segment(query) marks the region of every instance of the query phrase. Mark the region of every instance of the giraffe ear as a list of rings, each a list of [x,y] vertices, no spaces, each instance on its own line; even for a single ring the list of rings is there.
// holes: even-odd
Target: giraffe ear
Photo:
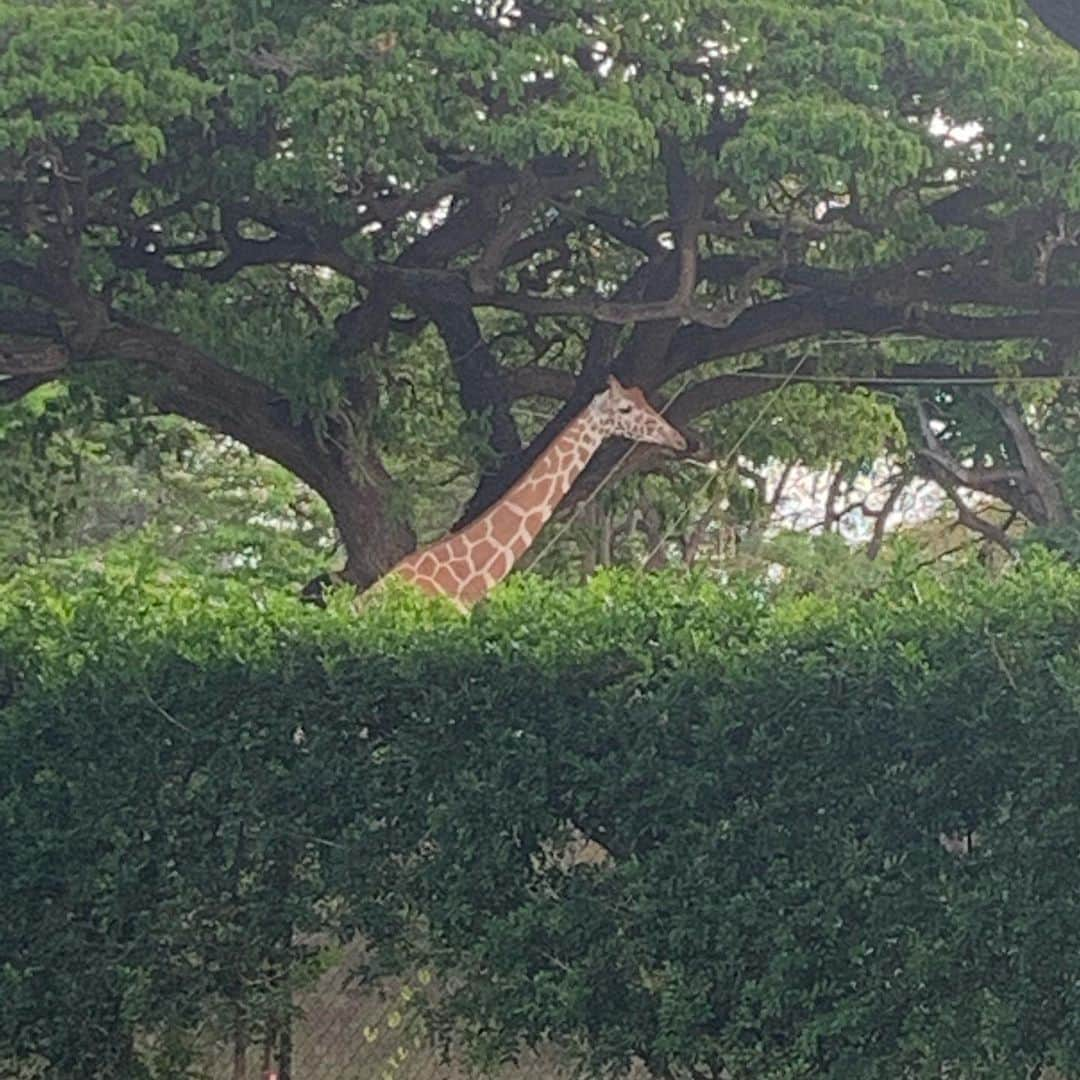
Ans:
[[[625,390],[614,375],[608,375],[608,389],[615,392],[620,392]]]

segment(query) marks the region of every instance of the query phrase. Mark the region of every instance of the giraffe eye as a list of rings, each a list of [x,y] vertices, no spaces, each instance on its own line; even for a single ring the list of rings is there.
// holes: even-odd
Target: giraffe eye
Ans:
[[[618,406],[618,411],[623,414],[627,414],[631,412],[633,407],[631,404],[627,403]]]

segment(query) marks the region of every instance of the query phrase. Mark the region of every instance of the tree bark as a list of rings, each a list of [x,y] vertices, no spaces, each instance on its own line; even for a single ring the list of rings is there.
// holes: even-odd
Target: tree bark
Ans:
[[[343,577],[361,589],[371,584],[416,544],[410,527],[390,512],[392,481],[373,447],[365,447],[342,419],[329,418],[326,433],[317,431],[309,418],[294,422],[288,403],[268,385],[223,365],[171,333],[127,319],[106,326],[86,348],[78,364],[123,360],[141,373],[139,390],[162,411],[178,414],[234,438],[285,467],[321,495],[330,508],[348,558]]]

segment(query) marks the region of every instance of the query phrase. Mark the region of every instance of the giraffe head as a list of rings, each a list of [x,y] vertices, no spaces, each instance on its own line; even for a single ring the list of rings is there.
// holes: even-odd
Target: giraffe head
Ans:
[[[640,389],[623,387],[614,376],[609,376],[608,387],[593,398],[593,408],[597,424],[605,436],[614,435],[637,441],[654,443],[680,450],[686,450],[687,442],[684,436],[651,407]]]

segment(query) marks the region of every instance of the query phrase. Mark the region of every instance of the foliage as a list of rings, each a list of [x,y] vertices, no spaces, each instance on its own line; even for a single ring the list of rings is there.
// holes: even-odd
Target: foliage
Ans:
[[[414,0],[346,5],[325,0],[127,0],[123,5],[77,0],[0,0],[0,375],[0,402],[15,399],[47,380],[82,380],[206,425],[270,456],[326,498],[348,553],[348,577],[366,585],[413,544],[501,494],[612,370],[657,396],[680,393],[675,422],[699,429],[707,453],[726,456],[760,395],[778,393],[777,423],[759,426],[748,449],[753,457],[858,462],[894,440],[901,425],[892,399],[779,386],[794,372],[876,378],[901,370],[949,392],[964,373],[1065,375],[1073,366],[1080,195],[1080,60],[1007,0],[793,3],[788,0],[691,0],[474,4],[465,0]],[[956,447],[993,443],[1006,459],[1010,448],[974,409],[954,410]],[[1047,515],[1030,499],[1016,512],[1036,525],[1067,529],[1072,512]],[[452,476],[453,506],[437,489]]]
[[[1040,1062],[1080,1068],[1075,1001],[1078,880],[1066,851],[1076,828],[1080,671],[1080,577],[1033,551],[1021,566],[995,579],[969,570],[943,580],[904,574],[863,596],[771,594],[763,585],[721,586],[698,577],[599,573],[586,588],[564,590],[527,576],[499,590],[469,618],[400,590],[354,615],[345,596],[316,613],[273,591],[225,579],[208,591],[197,577],[112,561],[64,577],[55,566],[24,572],[0,590],[0,862],[6,870],[0,921],[0,1060],[47,1061],[52,1076],[183,1076],[198,1024],[273,1024],[308,969],[302,935],[360,930],[374,945],[377,971],[428,964],[447,978],[431,1020],[463,1033],[481,1064],[551,1036],[596,1069],[622,1070],[636,1054],[659,1075],[750,1078],[1022,1075]],[[583,862],[565,854],[580,833],[604,847],[610,858]],[[971,855],[951,857],[937,838],[977,832]]]
[[[149,415],[128,401],[108,401],[84,386],[43,386],[0,417],[0,452],[7,466],[0,482],[0,579],[16,573],[21,565],[72,555],[91,563],[109,551],[123,549],[134,562],[178,563],[207,577],[243,572],[248,579],[300,586],[310,579],[335,543],[330,518],[321,501],[284,469],[228,439],[212,435],[178,418]]]

